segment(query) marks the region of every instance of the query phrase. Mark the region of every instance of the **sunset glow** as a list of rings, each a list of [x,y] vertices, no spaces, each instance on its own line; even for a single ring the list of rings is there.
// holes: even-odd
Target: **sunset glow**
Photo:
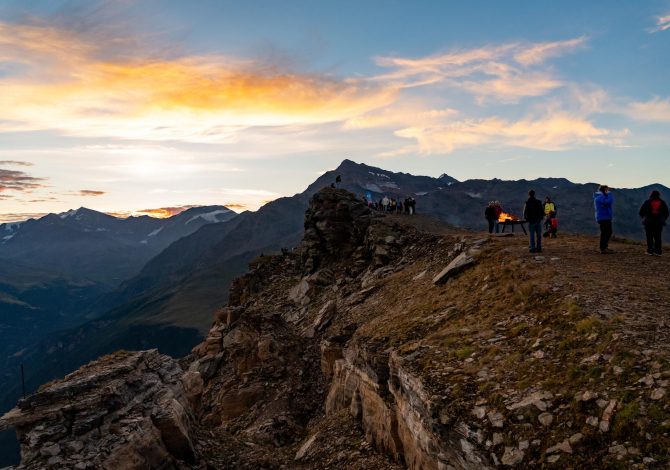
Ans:
[[[16,2],[0,7],[0,220],[16,220],[28,214],[59,212],[84,205],[113,214],[141,214],[143,209],[226,203],[237,209],[256,209],[265,201],[304,190],[318,172],[334,167],[345,157],[395,170],[435,176],[445,172],[460,179],[562,176],[581,182],[606,180],[613,186],[639,186],[655,182],[670,184],[666,161],[670,145],[670,94],[666,56],[670,43],[667,3],[652,1],[643,6],[613,5],[606,20],[595,7],[575,2],[558,9],[539,5],[516,6],[485,2],[488,20],[482,20],[476,8],[427,2],[423,6],[324,2],[318,9],[303,1],[290,2],[292,14],[287,16],[271,2],[260,2],[251,9],[228,2],[204,2],[186,10],[180,2]],[[344,16],[358,19],[345,25],[335,20]],[[575,15],[590,21],[574,22]]]

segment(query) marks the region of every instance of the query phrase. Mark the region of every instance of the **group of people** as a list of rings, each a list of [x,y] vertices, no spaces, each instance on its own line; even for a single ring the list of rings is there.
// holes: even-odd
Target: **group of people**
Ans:
[[[662,232],[665,225],[670,214],[667,203],[661,199],[659,190],[653,190],[648,198],[641,206],[639,212],[640,217],[644,226],[647,244],[646,255],[662,256]],[[609,248],[609,244],[613,231],[612,227],[614,198],[607,185],[601,185],[595,194],[594,199],[596,220],[600,228],[600,242],[599,249],[602,254],[609,254],[614,252]]]
[[[548,195],[543,203],[535,197],[535,190],[530,190],[523,211],[524,220],[528,223],[530,243],[528,248],[532,254],[542,252],[542,236],[556,238],[558,229],[557,206]],[[662,256],[662,231],[670,214],[667,203],[661,199],[659,190],[653,190],[648,199],[640,206],[639,214],[645,229],[647,245],[646,255]],[[600,237],[599,250],[601,254],[609,254],[614,252],[608,247],[613,231],[612,227],[614,198],[607,185],[601,185],[594,195],[595,218],[600,228]],[[498,221],[503,208],[498,201],[491,201],[485,211],[485,216],[488,222],[489,233],[498,232]]]
[[[416,201],[413,197],[409,196],[403,200],[387,197],[386,195],[378,201],[369,200],[366,196],[363,199],[370,209],[379,211],[400,214],[414,215],[416,210]]]

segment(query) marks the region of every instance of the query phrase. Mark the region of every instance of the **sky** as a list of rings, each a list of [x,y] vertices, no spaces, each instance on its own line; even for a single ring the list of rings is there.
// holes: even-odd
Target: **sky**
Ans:
[[[194,205],[225,204],[235,210],[254,210],[267,201],[301,192],[323,172],[335,168],[345,158],[390,170],[435,176],[446,173],[458,179],[564,177],[579,183],[597,182],[616,187],[638,187],[655,183],[670,184],[670,0],[637,2],[615,1],[471,1],[467,2],[370,0],[304,1],[145,0],[71,1],[0,0],[0,223],[83,206],[119,215],[144,214],[164,216]]]

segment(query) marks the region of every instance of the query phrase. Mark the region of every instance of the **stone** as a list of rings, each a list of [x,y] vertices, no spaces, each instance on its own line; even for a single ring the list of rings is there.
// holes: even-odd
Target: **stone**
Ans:
[[[651,392],[650,397],[653,400],[659,400],[663,398],[666,394],[666,390],[663,388],[657,388]]]
[[[580,442],[583,438],[583,434],[579,433],[575,433],[577,434],[573,434],[569,439],[569,443],[573,446]]]
[[[610,428],[610,424],[612,420],[616,407],[617,403],[617,399],[612,399],[607,406],[603,412],[599,426],[600,431],[604,432],[608,432]]]
[[[553,415],[551,413],[545,412],[543,413],[542,413],[538,416],[538,420],[543,426],[547,427],[551,425],[554,419]]]
[[[190,420],[186,411],[180,402],[173,398],[161,402],[151,417],[154,424],[159,431],[166,448],[173,455],[182,460],[189,462],[195,462],[195,452],[190,433]]]
[[[46,443],[41,447],[40,452],[41,455],[51,457],[56,456],[61,453],[61,448],[59,444],[55,443]]]
[[[304,442],[298,450],[295,455],[294,459],[296,460],[300,460],[304,458],[312,445],[313,445],[318,435],[318,433],[313,435]]]
[[[545,353],[541,350],[536,350],[538,351],[535,351],[530,355],[534,358],[538,359],[542,359],[545,357]]]
[[[499,428],[503,428],[504,424],[503,416],[500,412],[494,411],[492,411],[487,414],[489,420],[493,427]]]
[[[494,433],[492,439],[492,444],[495,446],[502,444],[504,441],[504,439],[502,433]]]
[[[548,457],[547,458],[547,462],[551,464],[558,462],[560,459],[560,454],[556,454]]]
[[[513,411],[519,409],[524,409],[531,406],[535,406],[538,410],[542,411],[546,411],[548,407],[546,400],[551,400],[553,397],[553,393],[546,391],[537,391],[526,397],[522,399],[522,400],[507,407],[508,410]]]
[[[530,446],[530,444],[528,440],[524,440],[519,442],[519,446],[518,446],[520,450],[525,450],[529,448]]]
[[[413,277],[413,281],[417,281],[423,278],[427,273],[427,271],[425,270],[421,272]]]
[[[438,274],[433,279],[433,283],[437,285],[443,284],[445,282],[450,278],[458,274],[476,263],[476,259],[465,253],[461,253],[455,258]]]
[[[573,453],[569,440],[566,439],[560,443],[547,449],[545,452],[547,454],[552,454],[560,452],[571,454]]]
[[[596,416],[590,416],[586,418],[586,424],[587,424],[593,427],[597,427],[598,426],[599,420]]]
[[[515,466],[522,462],[524,458],[524,452],[519,449],[512,447],[505,447],[504,453],[501,459],[502,464],[506,466]]]
[[[475,406],[472,412],[472,414],[478,418],[478,419],[482,419],[485,417],[486,413],[486,409],[485,407]]]

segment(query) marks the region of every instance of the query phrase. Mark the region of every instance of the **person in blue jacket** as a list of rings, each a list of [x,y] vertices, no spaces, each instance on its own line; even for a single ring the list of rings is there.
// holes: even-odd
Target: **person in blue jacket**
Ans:
[[[600,253],[605,254],[609,254],[614,252],[608,246],[612,233],[613,205],[614,198],[607,185],[600,185],[598,192],[594,193],[595,216],[600,228]]]

